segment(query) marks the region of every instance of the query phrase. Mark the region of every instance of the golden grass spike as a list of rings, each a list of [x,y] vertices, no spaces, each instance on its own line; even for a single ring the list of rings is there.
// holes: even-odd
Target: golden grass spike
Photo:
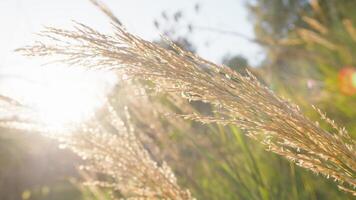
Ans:
[[[97,7],[105,14],[114,22],[121,26],[123,25],[122,23],[113,13],[105,4],[98,0],[90,0],[91,3]]]
[[[317,31],[323,34],[326,34],[328,31],[328,29],[318,21],[317,20],[310,17],[305,16],[301,18],[310,26]]]
[[[297,32],[303,40],[307,42],[316,43],[325,47],[331,50],[338,50],[338,46],[329,41],[321,36],[315,32],[306,29],[300,28],[296,30],[298,31]]]
[[[344,26],[351,38],[352,38],[355,43],[356,41],[356,30],[352,23],[353,22],[349,19],[344,19],[343,22]]]
[[[294,162],[300,166],[327,177],[331,177],[343,187],[353,191],[356,186],[356,164],[355,141],[343,134],[335,134],[325,131],[315,123],[304,116],[297,106],[275,95],[270,89],[263,85],[251,74],[244,76],[227,67],[215,64],[176,47],[176,52],[165,49],[131,34],[119,26],[115,26],[115,31],[113,35],[102,34],[86,26],[79,24],[74,31],[70,31],[59,29],[47,29],[42,42],[20,49],[21,53],[28,56],[54,56],[67,64],[114,70],[115,69],[127,76],[154,81],[157,90],[178,94],[184,94],[183,97],[189,100],[197,100],[211,103],[224,118],[201,118],[201,121],[208,123],[213,122],[224,124],[236,124],[245,130],[248,135],[264,144],[266,148]],[[200,120],[198,116],[193,116],[194,120]],[[329,48],[335,47],[326,43]],[[320,43],[325,43],[324,41],[316,40]]]
[[[125,198],[136,199],[146,199],[151,200],[160,199],[183,200],[194,200],[189,191],[181,188],[178,184],[175,175],[169,166],[164,162],[160,165],[152,159],[148,152],[136,135],[139,130],[132,127],[129,114],[125,112],[126,120],[120,118],[114,109],[108,104],[103,111],[103,116],[98,119],[94,119],[78,127],[73,133],[64,135],[64,134],[55,133],[51,130],[47,130],[45,125],[41,124],[36,121],[24,122],[14,119],[4,121],[0,115],[0,127],[29,131],[38,131],[51,138],[57,140],[61,143],[60,147],[69,149],[85,160],[84,164],[80,167],[85,173],[95,174],[102,178],[87,180],[86,185],[108,188],[115,192],[119,191]],[[17,106],[15,112],[11,107],[0,104],[0,109],[3,109],[15,115],[21,116],[22,112],[28,111],[25,107]],[[36,119],[35,113],[28,113],[33,115],[32,119]],[[6,98],[7,101],[11,102],[11,98]]]

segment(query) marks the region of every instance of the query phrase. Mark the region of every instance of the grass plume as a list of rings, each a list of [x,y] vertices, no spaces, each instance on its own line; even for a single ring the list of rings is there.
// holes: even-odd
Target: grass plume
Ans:
[[[39,121],[37,121],[36,113],[20,104],[8,97],[0,96],[0,107],[4,115],[0,115],[0,127],[11,128],[19,130],[34,131],[42,133],[46,136],[51,138],[60,142],[60,147],[69,149],[82,158],[86,162],[79,168],[89,175],[84,178],[88,180],[84,183],[92,188],[98,187],[108,189],[111,195],[111,199],[161,199],[184,200],[194,199],[188,190],[183,190],[177,183],[176,177],[170,167],[164,162],[158,164],[152,157],[139,138],[137,136],[140,129],[135,129],[131,122],[130,116],[126,110],[122,116],[118,115],[114,108],[108,105],[95,117],[91,120],[78,126],[71,134],[65,133],[59,133],[53,130],[49,129]],[[22,120],[26,118],[31,120]]]
[[[103,34],[87,26],[77,23],[73,30],[65,30],[54,28],[48,28],[41,33],[42,40],[31,46],[18,49],[25,56],[53,56],[57,61],[73,65],[79,65],[91,68],[95,68],[115,70],[122,75],[155,82],[156,90],[180,94],[185,98],[191,101],[201,101],[210,103],[215,106],[215,114],[208,116],[196,113],[185,115],[183,117],[205,123],[236,124],[249,136],[259,141],[265,145],[267,150],[272,151],[294,162],[302,167],[331,178],[338,182],[340,187],[355,195],[356,177],[355,173],[356,157],[354,150],[355,142],[348,134],[346,130],[337,126],[334,122],[321,115],[336,130],[332,133],[325,131],[317,123],[306,118],[297,106],[277,96],[269,89],[263,85],[250,73],[244,76],[224,66],[218,65],[183,50],[168,41],[175,51],[167,50],[131,34],[120,26],[114,25],[114,35]]]
[[[129,114],[126,114],[127,118],[125,123],[117,114],[112,107],[108,106],[104,119],[92,121],[88,123],[69,138],[65,139],[63,144],[85,159],[87,164],[81,168],[103,178],[90,181],[87,184],[110,188],[114,193],[119,192],[119,196],[129,199],[167,199],[184,200],[193,199],[188,190],[183,190],[178,186],[176,178],[169,166],[164,162],[159,166],[151,157],[136,135],[138,130],[134,129],[130,122]]]

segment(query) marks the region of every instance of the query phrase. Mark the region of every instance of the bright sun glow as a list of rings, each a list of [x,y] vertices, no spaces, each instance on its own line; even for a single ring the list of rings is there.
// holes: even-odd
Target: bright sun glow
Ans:
[[[56,67],[34,68],[27,70],[16,71],[12,70],[13,74],[8,75],[8,80],[2,80],[1,86],[7,86],[0,89],[5,90],[10,96],[14,96],[22,100],[35,109],[38,113],[41,121],[50,127],[58,129],[66,128],[70,126],[78,124],[90,118],[94,112],[104,104],[105,98],[108,93],[114,84],[116,79],[113,74],[107,72],[97,71],[86,71],[82,69],[74,68],[68,68],[61,66]]]

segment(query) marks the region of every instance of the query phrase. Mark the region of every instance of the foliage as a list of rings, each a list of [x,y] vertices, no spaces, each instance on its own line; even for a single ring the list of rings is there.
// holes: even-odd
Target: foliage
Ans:
[[[302,1],[256,1],[256,5],[251,7],[251,15],[253,15],[258,39],[270,42],[265,47],[267,54],[266,60],[262,65],[262,72],[275,91],[294,100],[314,119],[319,118],[308,107],[309,104],[315,104],[331,116],[338,122],[342,122],[354,138],[356,127],[356,113],[354,109],[349,109],[355,107],[355,95],[351,95],[343,92],[342,88],[345,84],[340,79],[340,75],[343,69],[347,67],[355,68],[355,31],[356,15],[353,11],[356,5],[354,1],[332,1],[314,0],[309,3]],[[271,6],[275,8],[283,7],[279,13],[278,19],[271,19],[267,12]],[[272,32],[268,27],[275,27]],[[280,36],[278,33],[284,33]]]

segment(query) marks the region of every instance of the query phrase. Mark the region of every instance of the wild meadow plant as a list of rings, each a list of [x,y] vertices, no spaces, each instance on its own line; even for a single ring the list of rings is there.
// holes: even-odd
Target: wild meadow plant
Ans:
[[[85,160],[85,164],[79,167],[85,175],[86,185],[96,188],[97,187],[108,189],[111,199],[116,199],[125,197],[127,199],[176,199],[183,200],[194,199],[188,190],[184,190],[179,187],[175,176],[169,166],[163,161],[160,165],[152,159],[150,154],[137,137],[139,130],[134,128],[130,121],[130,115],[125,110],[123,115],[119,116],[112,106],[108,105],[100,112],[100,116],[95,117],[86,123],[78,125],[73,132],[69,134],[69,130],[54,130],[47,127],[38,120],[36,113],[20,104],[5,96],[0,96],[0,106],[3,115],[0,118],[0,126],[2,127],[32,131],[37,131],[47,136],[60,142],[60,148],[68,148]],[[94,192],[97,199],[104,199],[104,193]],[[68,131],[63,134],[62,131]]]
[[[113,24],[114,33],[110,35],[101,33],[83,24],[77,23],[72,31],[49,27],[44,31],[40,33],[42,39],[30,46],[18,49],[24,56],[41,56],[52,57],[59,62],[95,69],[115,70],[123,80],[133,79],[150,81],[157,92],[165,92],[180,96],[191,101],[200,101],[213,105],[212,114],[204,114],[196,112],[177,115],[187,119],[193,120],[206,124],[216,123],[223,125],[236,125],[247,135],[265,146],[266,150],[276,153],[294,162],[299,166],[332,179],[337,182],[340,188],[355,195],[356,180],[355,176],[356,156],[354,150],[355,142],[349,135],[345,129],[338,126],[317,108],[314,109],[321,115],[321,119],[325,121],[333,128],[335,132],[329,132],[320,127],[318,122],[314,122],[305,117],[297,105],[277,96],[268,88],[260,83],[251,73],[247,72],[246,76],[238,73],[225,66],[215,64],[189,52],[184,51],[173,43],[167,40],[175,51],[168,50],[131,34],[119,25]],[[189,195],[177,190],[171,194]]]

